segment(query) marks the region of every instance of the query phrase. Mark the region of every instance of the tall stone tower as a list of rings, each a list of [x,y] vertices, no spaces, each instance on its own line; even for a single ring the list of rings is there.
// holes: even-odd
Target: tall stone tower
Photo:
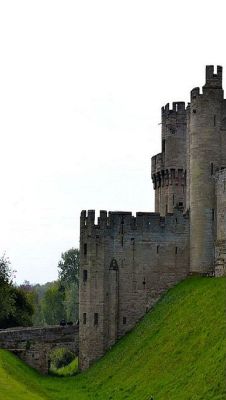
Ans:
[[[222,123],[223,99],[222,80],[222,67],[218,66],[216,75],[213,66],[206,66],[206,82],[203,88],[203,93],[201,94],[199,88],[196,88],[191,91],[191,103],[189,108],[190,116],[190,121],[188,133],[189,137],[190,149],[190,202],[189,206],[190,210],[190,266],[191,272],[205,273],[214,269],[214,242],[216,211],[215,192],[215,173],[221,166],[221,139],[222,135],[221,131]]]
[[[185,102],[174,102],[171,110],[168,104],[162,108],[162,152],[152,157],[152,176],[155,192],[155,212],[159,212],[162,217],[168,213],[173,213],[174,208],[179,207],[184,210],[186,198],[186,117]]]

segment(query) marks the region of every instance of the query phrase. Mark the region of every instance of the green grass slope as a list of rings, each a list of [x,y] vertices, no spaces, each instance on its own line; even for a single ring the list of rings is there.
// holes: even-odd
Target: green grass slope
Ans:
[[[0,399],[9,400],[21,399],[26,400],[96,400],[121,400],[126,399],[135,400],[149,400],[152,394],[154,400],[221,400],[226,399],[225,365],[226,353],[226,278],[189,278],[169,291],[149,314],[143,319],[133,331],[121,340],[98,362],[88,371],[73,377],[64,378],[52,377],[43,377],[6,351],[0,351]]]

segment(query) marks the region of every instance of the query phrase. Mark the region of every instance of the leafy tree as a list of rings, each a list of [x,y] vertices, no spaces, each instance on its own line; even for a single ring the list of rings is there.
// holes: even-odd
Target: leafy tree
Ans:
[[[65,290],[65,299],[64,303],[65,307],[67,321],[71,321],[74,322],[78,320],[78,286],[76,283],[72,283],[66,287]]]
[[[4,254],[0,259],[0,297],[1,301],[0,314],[0,328],[4,328],[4,321],[9,315],[11,313],[15,311],[15,299],[13,294],[11,284],[12,286],[12,278],[13,272],[10,266],[10,262],[8,258],[6,258]]]
[[[0,314],[0,328],[4,328],[18,326],[27,326],[32,325],[32,317],[33,309],[31,300],[23,290],[14,286],[13,285],[13,281],[14,272],[11,268],[10,260],[3,255],[0,259],[0,297],[1,301]]]
[[[66,318],[66,314],[64,304],[64,290],[61,290],[61,288],[59,284],[59,282],[53,282],[49,288],[46,291],[41,302],[41,306],[45,322],[46,323],[50,325],[59,324],[60,320],[64,319]]]
[[[22,289],[14,287],[15,286],[11,286],[9,287],[10,293],[14,301],[10,311],[2,318],[1,325],[2,328],[6,328],[20,326],[30,326],[32,325],[32,321],[33,307],[31,299]]]
[[[8,258],[4,255],[0,257],[0,285],[7,284],[11,284],[14,271],[11,268],[11,264]]]
[[[58,264],[59,273],[58,271],[59,279],[63,285],[69,285],[72,283],[79,284],[79,250],[74,248],[72,248],[67,251],[61,254],[61,259]]]
[[[79,275],[79,262],[80,264],[79,249],[72,248],[67,251],[61,254],[61,259],[58,264],[58,270],[59,270],[58,274],[61,285],[64,289],[65,293],[65,307],[67,320],[75,322],[78,318],[78,297]]]

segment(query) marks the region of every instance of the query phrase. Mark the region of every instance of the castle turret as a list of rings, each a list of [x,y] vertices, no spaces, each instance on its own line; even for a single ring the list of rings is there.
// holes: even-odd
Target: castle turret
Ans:
[[[223,101],[222,78],[222,67],[218,66],[216,75],[213,66],[206,66],[206,82],[203,88],[203,95],[197,87],[191,91],[190,118],[189,128],[190,146],[190,249],[190,264],[191,272],[206,273],[214,269],[214,234],[216,214],[215,195],[215,172],[220,168],[221,140],[221,130]]]
[[[162,152],[153,157],[152,158],[152,176],[155,192],[155,211],[160,213],[162,216],[173,212],[174,208],[178,206],[183,209],[185,207],[186,191],[186,117],[185,102],[174,102],[171,110],[169,104],[162,108]]]

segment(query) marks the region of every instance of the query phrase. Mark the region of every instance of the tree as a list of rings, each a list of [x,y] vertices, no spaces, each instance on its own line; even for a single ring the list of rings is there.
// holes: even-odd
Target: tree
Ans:
[[[50,286],[46,291],[41,302],[41,306],[45,322],[49,325],[59,324],[60,320],[64,319],[66,318],[66,314],[64,304],[64,291],[62,291],[60,287],[59,282],[53,282]]]
[[[67,285],[73,283],[75,283],[78,287],[79,281],[79,250],[74,248],[72,248],[67,251],[61,254],[61,259],[58,264],[58,270],[59,268],[58,276],[59,274],[59,279],[63,285]]]
[[[0,328],[4,328],[4,321],[10,314],[11,313],[15,311],[15,299],[12,290],[12,278],[13,272],[10,266],[10,262],[8,258],[6,258],[4,254],[0,259],[0,297],[1,301],[0,314]]]
[[[32,319],[33,309],[31,300],[27,294],[21,289],[13,286],[13,280],[14,272],[11,268],[10,260],[3,255],[0,259],[0,298],[1,302],[0,313],[0,329],[5,328],[17,326],[28,326],[32,325]]]
[[[27,327],[32,325],[32,321],[33,307],[31,299],[22,289],[15,287],[11,285],[9,288],[10,294],[13,299],[13,305],[7,314],[2,318],[1,325],[2,328],[8,328],[12,327],[21,326]]]
[[[11,268],[11,264],[8,258],[4,255],[0,257],[0,285],[7,284],[11,284],[14,271]]]
[[[80,265],[79,249],[72,248],[67,251],[61,254],[61,259],[58,264],[58,270],[59,270],[58,274],[61,285],[65,292],[65,307],[67,320],[75,322],[78,318],[78,298],[79,276],[79,263]]]

